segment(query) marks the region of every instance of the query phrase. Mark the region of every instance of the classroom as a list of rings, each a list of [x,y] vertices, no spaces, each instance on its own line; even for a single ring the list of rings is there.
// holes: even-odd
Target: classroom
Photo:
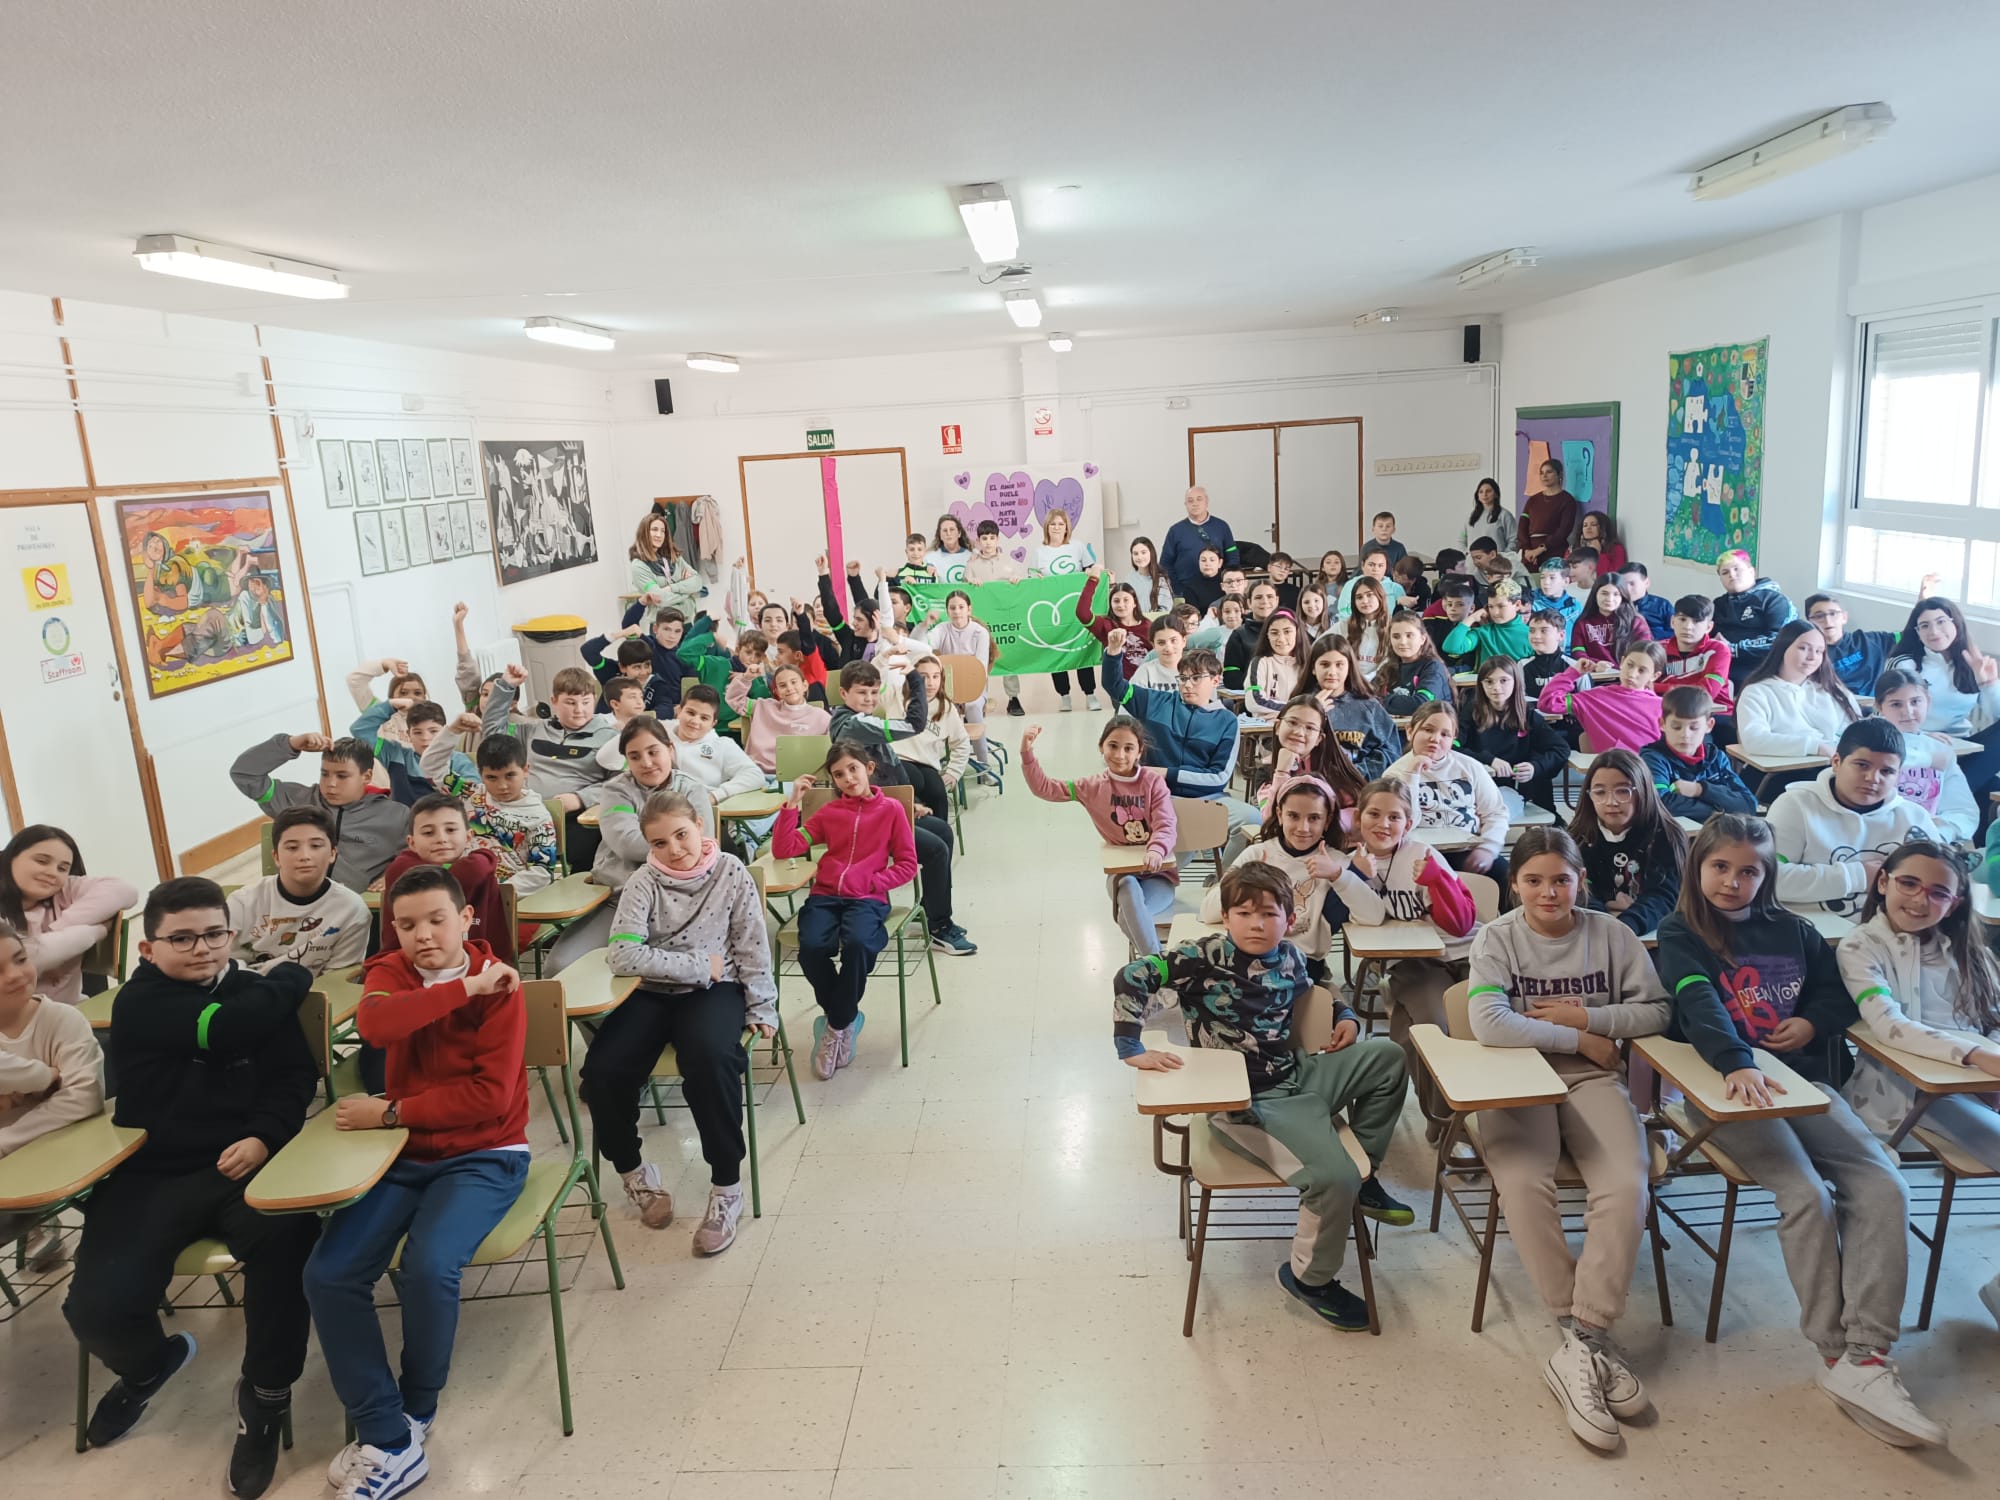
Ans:
[[[2000,393],[2000,9],[1975,5],[1560,6],[1154,5],[427,5],[74,2],[0,20],[0,29],[0,1455],[7,1488],[79,1496],[735,1500],[1278,1500],[1414,1482],[1473,1495],[1990,1495],[2000,1463]]]

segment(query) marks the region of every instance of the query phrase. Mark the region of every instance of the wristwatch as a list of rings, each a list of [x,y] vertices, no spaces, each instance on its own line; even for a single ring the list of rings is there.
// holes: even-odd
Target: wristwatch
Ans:
[[[398,1128],[400,1122],[398,1101],[390,1100],[382,1120],[383,1128]]]

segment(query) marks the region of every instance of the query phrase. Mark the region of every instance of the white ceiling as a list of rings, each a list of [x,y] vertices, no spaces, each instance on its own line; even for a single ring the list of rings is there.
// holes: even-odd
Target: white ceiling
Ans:
[[[976,268],[948,189],[995,178],[1013,191],[1050,327],[1088,336],[1316,326],[1390,303],[1436,317],[1491,313],[1771,228],[2000,170],[2000,3],[1944,0],[1885,8],[1878,0],[1565,0],[1214,4],[1211,0],[974,4],[961,0],[416,0],[14,1],[0,20],[0,287],[571,364],[643,368],[696,348],[768,360],[1020,342]],[[1856,155],[1724,203],[1694,203],[1684,174],[1828,108],[1887,100],[1900,121],[1885,140]],[[137,270],[130,242],[142,232],[183,232],[338,267],[356,290],[345,303],[305,303],[174,281]],[[613,328],[617,353],[590,356],[527,342],[518,321],[541,313]],[[1547,256],[1540,270],[1467,294],[1451,284],[1461,265],[1517,244]]]

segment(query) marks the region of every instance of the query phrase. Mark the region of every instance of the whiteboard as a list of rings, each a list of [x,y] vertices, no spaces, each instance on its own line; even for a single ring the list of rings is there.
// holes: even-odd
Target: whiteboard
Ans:
[[[846,560],[860,562],[870,581],[877,566],[893,570],[903,562],[903,541],[909,530],[902,450],[867,454],[795,455],[766,459],[748,455],[742,465],[745,515],[752,584],[774,598],[807,598],[816,588],[815,558],[827,550],[826,506],[822,483],[822,456],[833,464]]]

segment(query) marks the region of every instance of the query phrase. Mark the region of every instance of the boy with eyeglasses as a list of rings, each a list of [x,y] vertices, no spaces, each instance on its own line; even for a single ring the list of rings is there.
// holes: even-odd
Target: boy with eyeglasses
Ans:
[[[1847,612],[1839,600],[1827,594],[1817,593],[1808,597],[1803,608],[1806,619],[1818,630],[1826,644],[1827,655],[1838,678],[1849,691],[1860,696],[1873,696],[1876,682],[1888,664],[1898,638],[1894,631],[1847,630]],[[1927,597],[1928,588],[1920,589],[1919,597]]]
[[[222,887],[204,878],[183,876],[155,887],[144,909],[140,964],[115,997],[108,1045],[120,1074],[113,1121],[148,1132],[144,1146],[93,1190],[64,1313],[80,1345],[119,1376],[98,1403],[86,1431],[91,1446],[104,1446],[127,1433],[167,1381],[191,1361],[197,1349],[191,1332],[165,1333],[158,1312],[179,1255],[199,1238],[218,1237],[243,1267],[244,1355],[235,1394],[236,1440],[228,1471],[229,1489],[240,1498],[261,1495],[273,1477],[293,1383],[302,1374],[310,1325],[302,1275],[319,1230],[314,1215],[263,1215],[244,1204],[244,1188],[260,1167],[300,1130],[319,1079],[296,1012],[314,982],[309,969],[281,961],[261,975],[230,959],[231,929]]]

